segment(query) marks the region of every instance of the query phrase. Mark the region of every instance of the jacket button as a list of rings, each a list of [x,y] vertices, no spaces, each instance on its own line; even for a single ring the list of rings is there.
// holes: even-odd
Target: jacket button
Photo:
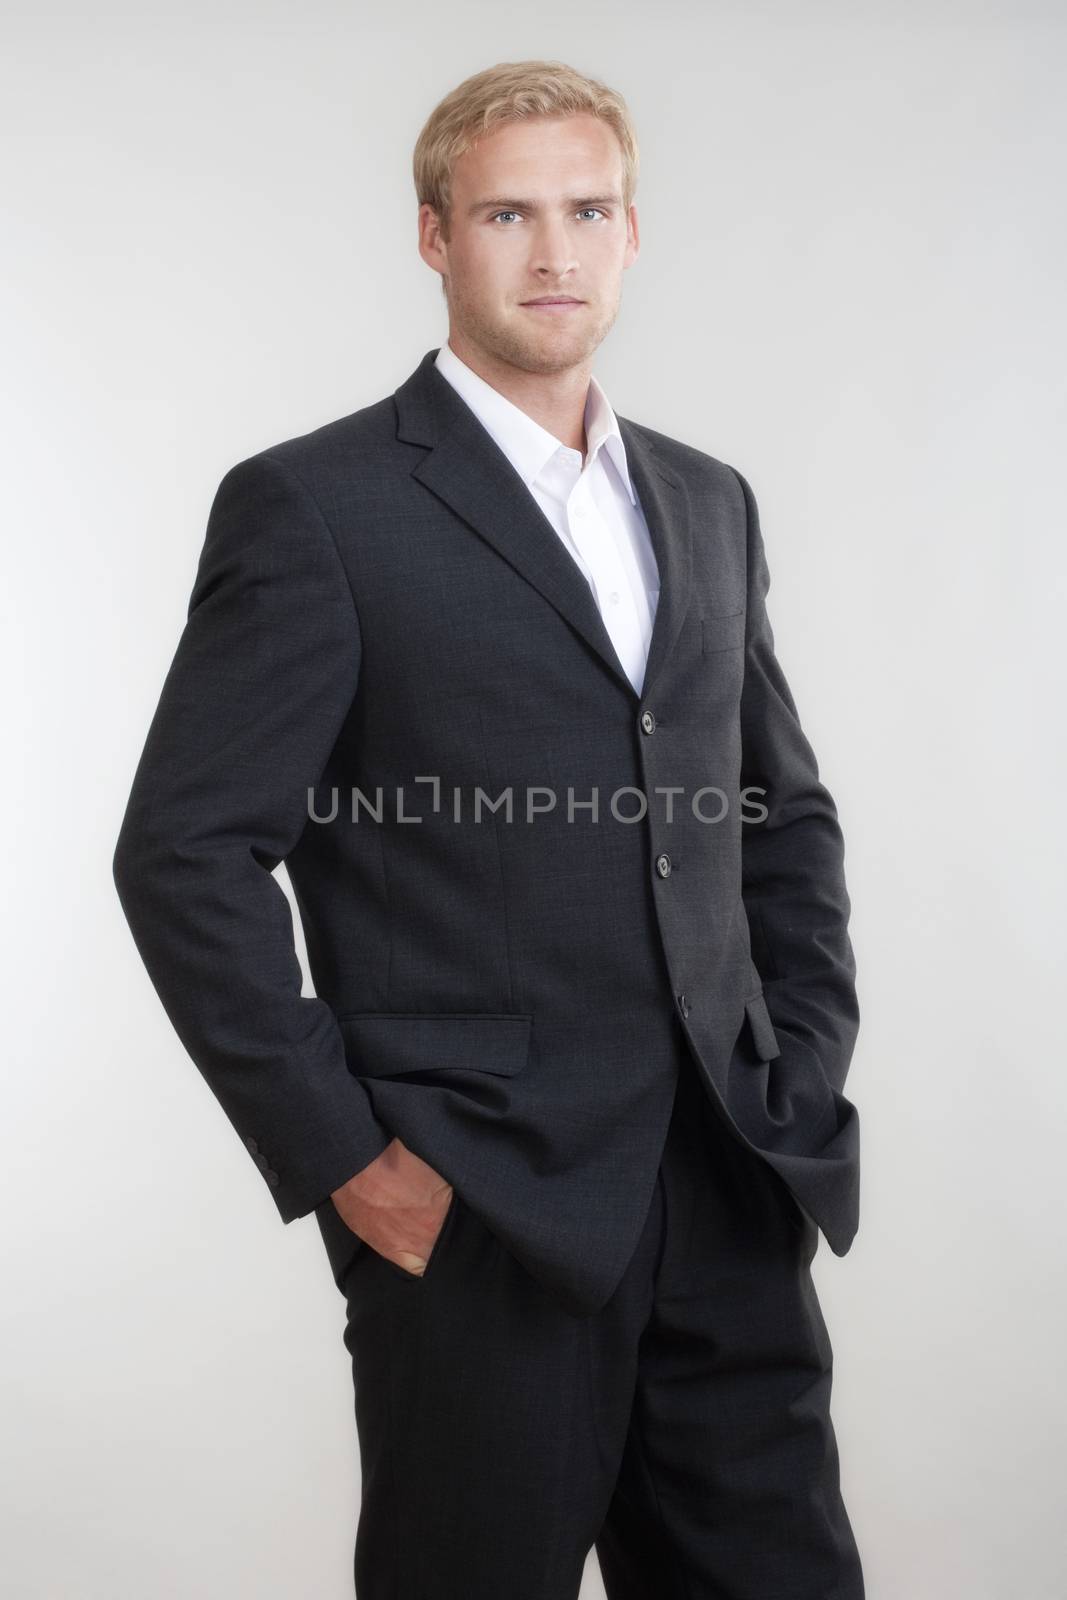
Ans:
[[[649,710],[645,710],[642,714],[640,720],[640,724],[645,734],[651,735],[656,727],[656,720],[653,714]]]
[[[269,1169],[269,1162],[266,1156],[258,1151],[255,1156],[256,1165],[264,1172]]]
[[[247,1136],[244,1141],[248,1150],[254,1154],[258,1151],[258,1142],[253,1136]]]
[[[684,1019],[688,1016],[690,1008],[684,991],[678,993],[677,998],[680,1013]]]
[[[267,1171],[264,1175],[268,1184],[272,1188],[276,1188],[280,1181],[278,1173],[272,1169]]]
[[[656,868],[659,874],[663,878],[669,877],[672,869],[669,856],[665,852],[657,857],[656,862]]]

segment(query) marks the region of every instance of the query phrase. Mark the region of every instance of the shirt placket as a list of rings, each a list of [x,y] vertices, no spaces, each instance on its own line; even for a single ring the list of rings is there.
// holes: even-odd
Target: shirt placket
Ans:
[[[566,510],[569,529],[591,575],[598,606],[607,631],[621,663],[632,683],[639,684],[643,673],[644,659],[641,643],[641,626],[628,575],[615,538],[595,502],[590,488],[588,472],[580,475],[567,501]]]

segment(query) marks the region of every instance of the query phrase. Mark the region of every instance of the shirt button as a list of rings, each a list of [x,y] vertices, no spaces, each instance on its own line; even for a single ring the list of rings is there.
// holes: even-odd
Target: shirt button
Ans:
[[[644,732],[649,735],[652,734],[656,726],[656,721],[654,716],[649,710],[645,710],[642,714],[640,720],[640,724]]]
[[[656,862],[656,868],[659,874],[663,878],[669,877],[672,869],[670,858],[665,852],[657,857]]]
[[[610,603],[618,605],[620,597],[618,591],[612,591],[609,596]]]

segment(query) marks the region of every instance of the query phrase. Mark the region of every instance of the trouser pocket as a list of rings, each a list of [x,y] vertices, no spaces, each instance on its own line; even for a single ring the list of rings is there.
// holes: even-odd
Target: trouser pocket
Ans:
[[[425,1281],[438,1261],[447,1236],[453,1225],[458,1203],[458,1192],[454,1187],[440,1227],[432,1245],[422,1273],[411,1272],[380,1252],[370,1251],[386,1268],[403,1279],[413,1283],[420,1283]]]

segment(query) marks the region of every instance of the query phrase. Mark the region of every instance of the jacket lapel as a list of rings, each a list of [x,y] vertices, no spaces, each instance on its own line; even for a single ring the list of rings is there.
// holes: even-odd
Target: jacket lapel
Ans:
[[[436,348],[428,351],[415,371],[395,392],[399,439],[428,447],[428,453],[414,466],[413,475],[499,552],[527,582],[531,583],[596,653],[632,698],[638,699],[622,667],[586,579],[502,450],[435,366]],[[659,569],[661,587],[641,699],[647,696],[676,639],[688,604],[692,558],[688,497],[683,480],[666,465],[638,425],[618,417],[633,482],[647,522]]]

